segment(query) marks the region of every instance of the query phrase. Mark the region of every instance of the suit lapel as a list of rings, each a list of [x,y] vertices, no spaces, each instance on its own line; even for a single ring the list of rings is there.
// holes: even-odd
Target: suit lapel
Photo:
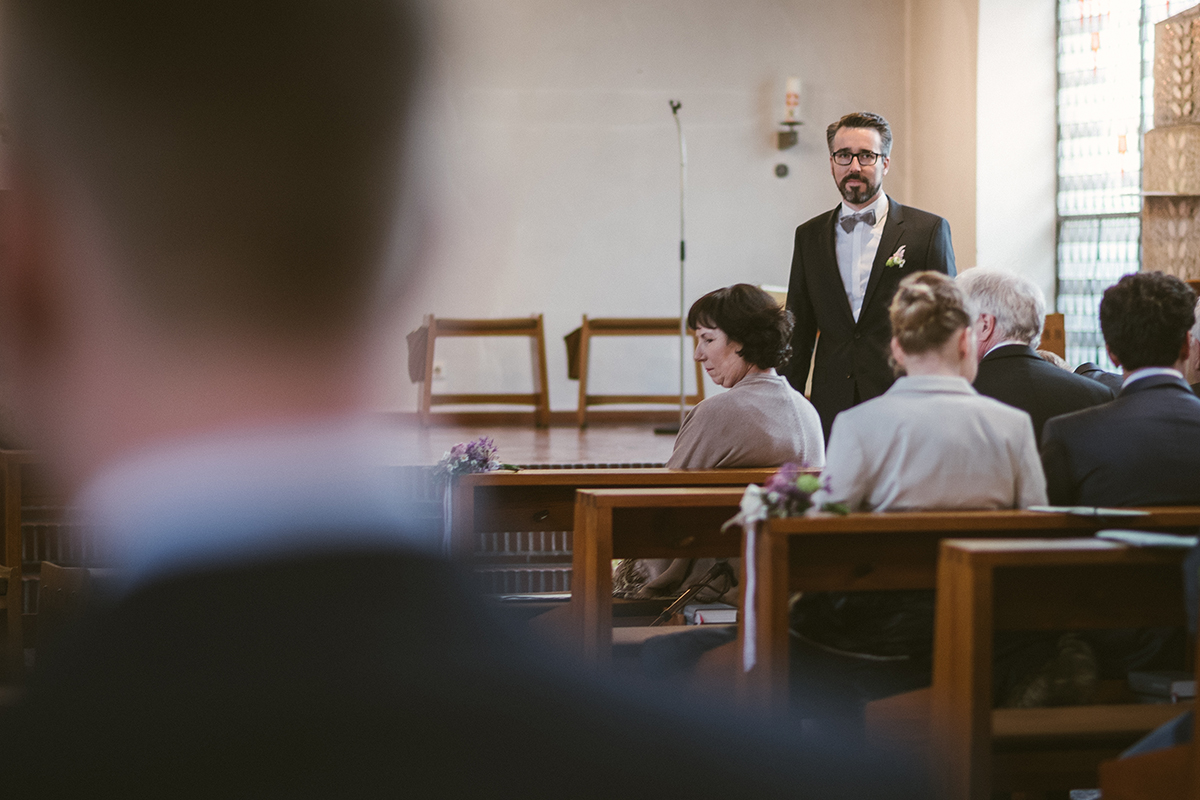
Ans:
[[[888,197],[889,206],[888,215],[876,255],[873,262],[872,269],[864,295],[863,304],[859,319],[863,318],[886,268],[885,263],[895,251],[903,233],[903,221],[902,206]]]
[[[852,327],[855,323],[849,299],[842,278],[837,258],[835,228],[842,207],[840,203],[829,213],[827,223],[820,227],[820,239],[817,243],[818,250],[824,253],[828,264],[832,264],[832,270],[822,270],[822,277],[827,283],[823,292],[825,296],[837,296],[838,300],[833,301],[844,315],[846,323]]]

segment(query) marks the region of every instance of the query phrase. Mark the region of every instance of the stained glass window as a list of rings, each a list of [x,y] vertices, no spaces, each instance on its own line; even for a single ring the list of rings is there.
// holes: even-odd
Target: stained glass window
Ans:
[[[1074,365],[1090,360],[1112,370],[1104,348],[1097,315],[1101,293],[1122,275],[1140,269],[1140,237],[1142,134],[1153,125],[1153,24],[1198,4],[1200,0],[1060,0],[1058,7],[1058,250],[1057,254],[1058,284],[1057,308],[1066,318],[1067,361]]]

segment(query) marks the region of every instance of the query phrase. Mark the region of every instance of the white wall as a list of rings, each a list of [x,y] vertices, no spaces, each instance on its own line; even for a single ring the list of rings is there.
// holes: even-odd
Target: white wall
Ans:
[[[381,403],[387,409],[413,410],[417,393],[405,376],[401,340],[426,311],[445,316],[517,316],[540,310],[546,317],[552,406],[574,409],[578,384],[567,379],[562,335],[578,325],[581,316],[674,315],[678,308],[678,150],[668,99],[680,99],[689,152],[688,303],[706,291],[736,282],[786,284],[795,225],[839,202],[828,169],[823,126],[849,110],[872,109],[892,119],[899,147],[885,188],[900,200],[909,200],[903,160],[906,129],[904,4],[880,0],[744,0],[735,4],[722,0],[459,0],[448,7],[442,33],[441,71],[427,123],[439,146],[441,159],[426,166],[438,176],[437,226],[430,244],[429,276],[396,323],[394,370]],[[524,342],[452,342],[439,352],[447,374],[438,391],[525,390],[529,377]],[[593,362],[596,391],[644,390],[671,393],[677,386],[676,348],[666,339],[633,347],[617,341],[602,343]],[[773,144],[787,75],[802,77],[800,146],[781,154]],[[774,177],[776,162],[790,166],[788,178]]]
[[[1008,269],[1026,275],[1042,287],[1052,310],[1055,296],[1056,52],[1054,4],[1040,0],[979,0],[979,32],[977,138],[977,232],[978,264]]]

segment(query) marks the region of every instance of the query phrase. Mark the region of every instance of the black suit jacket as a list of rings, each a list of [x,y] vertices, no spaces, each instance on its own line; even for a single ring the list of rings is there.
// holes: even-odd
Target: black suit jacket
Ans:
[[[986,354],[979,364],[974,386],[976,391],[1028,412],[1033,420],[1034,431],[1040,445],[1043,426],[1049,418],[1110,401],[1116,396],[1113,390],[1101,383],[1066,371],[1045,361],[1030,346],[1013,344],[999,347]]]
[[[888,358],[891,335],[888,307],[901,279],[916,271],[933,270],[955,276],[955,264],[949,226],[944,218],[903,205],[889,198],[889,211],[867,286],[859,319],[855,322],[838,267],[834,226],[841,210],[839,206],[797,227],[787,301],[795,317],[792,360],[786,373],[790,383],[803,393],[818,330],[820,334],[810,398],[820,414],[827,443],[835,414],[855,404],[884,393],[895,380]],[[902,246],[906,247],[904,267],[885,267],[885,263]]]
[[[1042,459],[1047,479],[1049,501],[1055,504],[1109,506],[1200,504],[1200,398],[1193,394],[1187,383],[1173,376],[1162,375],[1143,378],[1124,388],[1112,402],[1050,419],[1043,429]]]
[[[556,798],[668,797],[788,797],[815,781],[815,796],[924,796],[861,760],[861,753],[820,744],[805,752],[791,728],[754,727],[712,701],[675,704],[665,688],[650,692],[615,683],[502,634],[501,624],[472,596],[463,577],[445,562],[388,551],[323,554],[173,576],[148,585],[93,615],[57,653],[42,654],[27,696],[0,724],[0,761],[11,796],[66,797],[438,797]]]
[[[1123,374],[1107,372],[1091,362],[1085,362],[1075,369],[1074,373],[1083,376],[1091,380],[1099,382],[1110,388],[1115,393],[1120,391],[1123,381]]]

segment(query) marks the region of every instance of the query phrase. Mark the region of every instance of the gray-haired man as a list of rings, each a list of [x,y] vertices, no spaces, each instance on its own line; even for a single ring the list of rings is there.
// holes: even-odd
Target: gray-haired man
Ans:
[[[1043,424],[1051,417],[1103,403],[1114,398],[1113,390],[1103,384],[1066,371],[1043,360],[1035,350],[1041,336],[1045,314],[1045,302],[1041,290],[1028,279],[996,269],[976,268],[964,272],[956,280],[977,308],[976,329],[980,362],[974,386],[978,392],[1026,411],[1032,417],[1035,435],[1040,446]]]

